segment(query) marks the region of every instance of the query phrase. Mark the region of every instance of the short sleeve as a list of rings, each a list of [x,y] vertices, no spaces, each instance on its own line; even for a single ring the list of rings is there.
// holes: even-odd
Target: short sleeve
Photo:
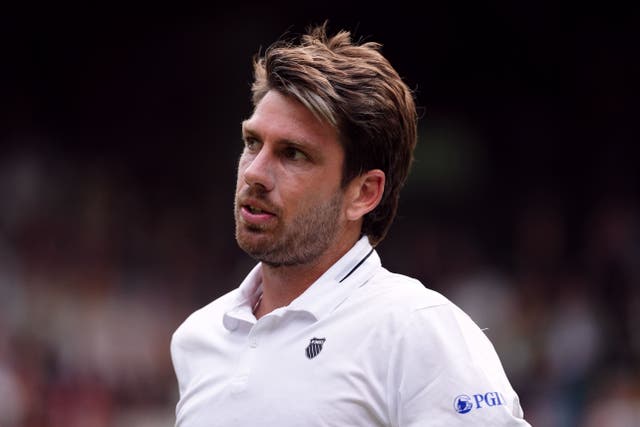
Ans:
[[[523,418],[523,413],[518,397],[509,382],[494,347],[481,329],[463,312],[453,304],[449,303],[416,310],[412,314],[390,355],[388,375],[389,399],[393,425],[398,427],[455,426],[530,426]]]

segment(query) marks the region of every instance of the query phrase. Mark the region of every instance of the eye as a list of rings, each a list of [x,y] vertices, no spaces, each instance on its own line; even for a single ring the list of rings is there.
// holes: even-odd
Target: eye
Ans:
[[[245,148],[245,150],[251,152],[255,152],[259,150],[260,146],[260,145],[259,141],[254,138],[250,137],[244,137],[243,140]]]
[[[288,146],[283,149],[283,154],[285,158],[292,160],[307,160],[308,158],[306,154],[304,152],[293,146]]]

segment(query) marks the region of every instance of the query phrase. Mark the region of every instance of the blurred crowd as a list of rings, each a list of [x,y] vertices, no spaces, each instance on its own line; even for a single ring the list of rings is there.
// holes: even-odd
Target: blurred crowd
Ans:
[[[404,243],[417,250],[407,251],[405,265],[418,266],[415,274],[457,303],[483,328],[496,347],[511,381],[519,394],[528,421],[535,426],[566,427],[636,427],[640,418],[640,334],[637,329],[640,318],[640,215],[637,203],[627,199],[604,200],[585,215],[583,223],[571,225],[569,219],[553,201],[536,197],[517,215],[512,233],[509,256],[502,258],[489,250],[464,228],[440,225],[423,229]]]
[[[169,354],[169,341],[172,332],[190,312],[224,290],[217,284],[221,277],[232,277],[233,260],[227,259],[233,252],[218,245],[233,245],[233,230],[227,230],[228,236],[207,235],[215,232],[213,225],[205,223],[203,209],[184,209],[178,204],[161,208],[146,203],[142,188],[126,174],[117,174],[112,166],[31,148],[13,151],[0,160],[0,427],[58,426],[62,427],[123,426],[173,426],[173,410],[177,401],[177,389]]]
[[[170,334],[190,312],[237,285],[252,263],[234,245],[231,200],[169,200],[150,202],[143,187],[115,165],[33,149],[14,151],[0,158],[0,427],[156,427],[173,425],[177,391],[169,354]],[[595,200],[585,212],[570,217],[563,204],[537,193],[516,210],[503,250],[494,250],[464,224],[404,213],[379,250],[386,266],[417,277],[458,304],[484,329],[498,350],[508,375],[519,394],[526,417],[533,426],[632,427],[640,421],[640,267],[640,207],[636,198],[622,194]]]

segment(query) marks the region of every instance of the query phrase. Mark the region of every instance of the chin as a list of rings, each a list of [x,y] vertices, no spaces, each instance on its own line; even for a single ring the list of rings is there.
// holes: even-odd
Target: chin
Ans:
[[[255,258],[266,252],[270,244],[270,242],[266,240],[266,236],[261,236],[260,233],[256,233],[248,232],[244,231],[236,234],[236,240],[239,247],[251,256]]]

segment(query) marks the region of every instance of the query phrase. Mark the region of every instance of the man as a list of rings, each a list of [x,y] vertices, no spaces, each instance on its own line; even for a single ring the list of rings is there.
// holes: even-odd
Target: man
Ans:
[[[242,125],[244,148],[239,161],[235,204],[236,238],[240,247],[259,262],[239,287],[192,314],[174,333],[171,349],[180,392],[176,425],[181,427],[242,426],[523,426],[522,410],[491,343],[470,318],[439,293],[426,289],[419,281],[385,270],[374,247],[383,239],[395,215],[400,190],[408,174],[416,141],[416,113],[412,94],[374,43],[354,44],[345,30],[329,38],[325,25],[311,29],[299,42],[279,41],[254,61],[253,114]]]

